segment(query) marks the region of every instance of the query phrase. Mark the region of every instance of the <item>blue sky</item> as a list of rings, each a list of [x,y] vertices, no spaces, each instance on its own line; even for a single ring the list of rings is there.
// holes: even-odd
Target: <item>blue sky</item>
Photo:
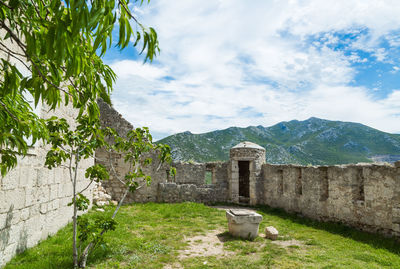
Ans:
[[[400,133],[400,15],[400,1],[338,0],[301,0],[275,1],[255,0],[251,1],[227,0],[210,1],[192,0],[179,1],[153,0],[150,4],[139,7],[131,5],[132,11],[145,25],[154,27],[159,35],[161,53],[152,64],[142,64],[143,59],[132,46],[121,52],[113,48],[103,59],[116,71],[118,77],[112,99],[117,110],[135,126],[148,126],[156,138],[188,130],[194,133],[204,132],[235,126],[245,127],[251,125],[269,126],[276,123],[295,119],[304,120],[310,117],[357,122],[391,133]]]

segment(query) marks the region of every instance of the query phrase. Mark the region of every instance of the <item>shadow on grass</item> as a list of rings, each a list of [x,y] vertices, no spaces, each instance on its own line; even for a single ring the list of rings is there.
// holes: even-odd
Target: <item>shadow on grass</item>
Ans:
[[[257,211],[270,215],[276,216],[283,219],[292,221],[292,222],[314,228],[314,229],[323,230],[333,234],[337,234],[350,239],[367,244],[374,248],[379,249],[385,249],[395,254],[400,255],[400,244],[399,239],[393,238],[388,238],[381,235],[361,231],[343,224],[332,222],[321,222],[304,217],[301,217],[294,214],[288,213],[281,209],[273,208],[266,206],[256,206]]]
[[[249,205],[241,205],[226,203],[218,203],[210,205],[217,209],[222,207],[225,209],[236,207],[254,209],[265,214],[275,216],[285,220],[289,220],[292,222],[314,228],[315,229],[326,231],[330,233],[339,235],[359,242],[367,244],[376,249],[385,249],[395,254],[400,255],[400,239],[392,237],[392,238],[385,237],[381,235],[358,230],[340,223],[318,221],[305,217],[300,217],[294,213],[290,213],[278,208],[274,208],[264,205],[251,206]],[[238,240],[242,240],[232,237],[227,241]],[[230,236],[228,232],[227,239]]]

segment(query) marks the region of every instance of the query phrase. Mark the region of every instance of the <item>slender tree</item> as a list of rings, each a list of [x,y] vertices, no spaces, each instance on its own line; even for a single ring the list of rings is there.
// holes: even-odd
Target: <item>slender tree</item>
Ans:
[[[116,76],[109,66],[103,63],[102,57],[113,44],[113,32],[118,31],[117,47],[122,50],[131,44],[135,47],[140,47],[140,52],[145,54],[144,61],[152,61],[159,51],[157,35],[154,29],[143,26],[133,14],[134,7],[143,4],[143,0],[62,0],[0,0],[0,170],[2,177],[17,164],[17,157],[26,155],[30,140],[33,144],[41,139],[52,146],[46,156],[46,165],[50,168],[62,165],[68,167],[73,190],[73,197],[71,203],[73,207],[73,267],[85,267],[89,253],[102,239],[103,234],[115,227],[114,217],[123,201],[122,199],[112,217],[94,221],[84,218],[78,222],[78,211],[87,209],[89,201],[82,193],[94,181],[107,179],[108,173],[104,166],[96,165],[87,168],[85,176],[89,179],[88,184],[84,189],[78,189],[77,180],[79,163],[86,158],[92,158],[96,149],[102,147],[125,153],[127,162],[131,163],[132,170],[125,177],[125,185],[128,191],[133,191],[140,187],[139,182],[151,180],[142,172],[141,167],[149,163],[148,159],[141,161],[144,152],[155,149],[147,129],[137,129],[130,132],[128,139],[119,137],[111,128],[105,131],[100,128],[97,99],[101,98],[110,105],[110,96]],[[63,118],[40,119],[32,110],[41,102],[52,110],[61,105],[70,105],[79,112],[76,118],[78,125],[73,130]],[[169,160],[168,147],[159,146],[161,161]],[[104,135],[113,135],[116,143],[108,144],[104,139]],[[34,104],[29,104],[27,97],[33,96]],[[91,237],[85,236],[89,230]]]
[[[137,128],[128,132],[126,137],[122,137],[112,128],[101,128],[99,121],[91,121],[88,115],[83,115],[78,118],[77,126],[74,130],[69,126],[66,120],[53,117],[46,121],[49,134],[49,140],[52,146],[46,157],[46,167],[51,168],[61,166],[68,168],[73,191],[71,205],[73,209],[73,233],[72,237],[73,245],[73,262],[74,268],[80,267],[85,269],[88,256],[91,250],[102,241],[104,232],[115,229],[116,223],[114,219],[127,194],[136,190],[151,182],[151,177],[145,174],[143,168],[153,161],[149,156],[158,151],[159,163],[159,168],[163,162],[171,162],[170,148],[166,145],[153,144],[148,128]],[[104,216],[94,220],[87,217],[78,218],[78,211],[88,210],[90,200],[83,194],[93,182],[109,179],[109,170],[114,173],[116,177],[125,187],[125,192],[114,212],[110,219]],[[95,158],[95,150],[102,148],[109,152],[108,169],[99,163],[87,168],[85,175],[88,180],[87,185],[80,189],[78,185],[78,171],[80,162],[85,159]],[[118,176],[113,165],[113,153],[123,154],[124,160],[130,167],[123,177]],[[175,173],[173,167],[170,172]],[[104,163],[108,160],[100,160]]]
[[[133,7],[141,5],[144,1],[114,0],[67,0],[63,1],[45,0],[0,0],[0,52],[3,56],[0,60],[0,123],[0,153],[1,157],[0,168],[2,175],[17,164],[17,156],[26,154],[29,146],[27,137],[34,143],[39,139],[48,139],[44,121],[39,119],[32,111],[32,107],[26,99],[27,94],[33,97],[35,107],[41,101],[54,110],[58,105],[71,103],[79,111],[79,115],[86,113],[92,121],[100,115],[96,100],[100,97],[109,104],[113,83],[116,78],[115,73],[101,59],[113,43],[113,32],[118,31],[117,48],[124,49],[131,44],[136,47],[141,46],[141,53],[145,53],[145,61],[152,61],[159,49],[157,35],[153,28],[145,28],[132,13]]]

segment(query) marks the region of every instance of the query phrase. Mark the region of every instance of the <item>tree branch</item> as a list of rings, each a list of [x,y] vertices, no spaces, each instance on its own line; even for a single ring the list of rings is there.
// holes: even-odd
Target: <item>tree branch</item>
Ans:
[[[0,100],[0,105],[4,107],[5,111],[15,120],[19,122],[21,121],[11,112],[9,110],[5,104]]]
[[[143,29],[144,29],[144,27],[132,14],[129,9],[130,8],[128,8],[119,0],[119,5],[122,6],[127,13],[136,23],[138,25]]]

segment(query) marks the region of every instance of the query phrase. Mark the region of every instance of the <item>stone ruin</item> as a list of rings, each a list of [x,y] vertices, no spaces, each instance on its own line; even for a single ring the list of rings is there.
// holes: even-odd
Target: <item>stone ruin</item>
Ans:
[[[379,233],[390,236],[400,236],[400,163],[390,164],[358,164],[323,166],[278,165],[265,163],[265,149],[256,144],[245,141],[231,148],[229,161],[223,162],[194,163],[176,162],[172,164],[178,170],[176,175],[173,179],[168,174],[169,166],[165,165],[157,172],[158,162],[145,169],[146,173],[152,177],[152,184],[148,187],[139,190],[127,197],[127,202],[164,202],[171,203],[189,201],[208,204],[225,203],[256,205],[265,205],[301,215],[315,220],[339,222],[366,231]],[[125,120],[109,106],[101,106],[102,120],[119,131],[126,132],[126,128],[131,128],[129,123]],[[111,196],[113,200],[119,200],[122,194],[122,185],[111,176],[110,180],[102,185]],[[125,164],[121,161],[116,161],[117,169],[122,172],[126,170]],[[205,180],[211,177],[211,184]]]
[[[240,143],[232,148],[230,149],[229,174],[229,198],[234,203],[249,203],[253,205],[257,203],[256,196],[257,182],[260,181],[262,166],[265,162],[266,156],[265,157],[266,150],[260,146],[254,143],[245,141]]]
[[[242,142],[230,149],[230,160],[225,162],[192,163],[176,162],[172,164],[177,170],[176,177],[170,178],[168,165],[162,165],[159,171],[157,160],[143,170],[152,177],[152,184],[135,192],[127,197],[126,202],[164,202],[171,203],[189,201],[208,204],[223,203],[258,205],[265,205],[301,215],[315,220],[339,222],[362,230],[400,237],[400,162],[393,164],[356,164],[329,166],[276,165],[265,163],[265,149],[251,142]],[[0,181],[0,267],[10,260],[13,255],[33,246],[57,231],[71,221],[72,208],[67,205],[71,201],[72,189],[67,169],[61,167],[49,170],[43,166],[47,146],[38,143],[25,158],[19,160],[19,165]],[[93,185],[84,192],[89,197],[94,197],[97,204],[115,203],[121,198],[124,187],[111,173],[109,181],[104,182],[101,186]],[[134,127],[117,112],[106,104],[100,102],[101,120],[103,125],[115,128],[120,134],[124,134]],[[46,118],[55,114],[66,118],[72,125],[75,111],[69,108],[61,108],[57,111],[51,113],[43,107],[39,116]],[[82,163],[78,170],[78,187],[82,188],[88,184],[84,177],[85,169],[95,163],[93,158]],[[115,167],[118,173],[123,174],[128,168],[119,154],[115,154]],[[100,150],[95,153],[100,159],[108,158],[108,154]],[[211,178],[211,183],[205,180]]]

